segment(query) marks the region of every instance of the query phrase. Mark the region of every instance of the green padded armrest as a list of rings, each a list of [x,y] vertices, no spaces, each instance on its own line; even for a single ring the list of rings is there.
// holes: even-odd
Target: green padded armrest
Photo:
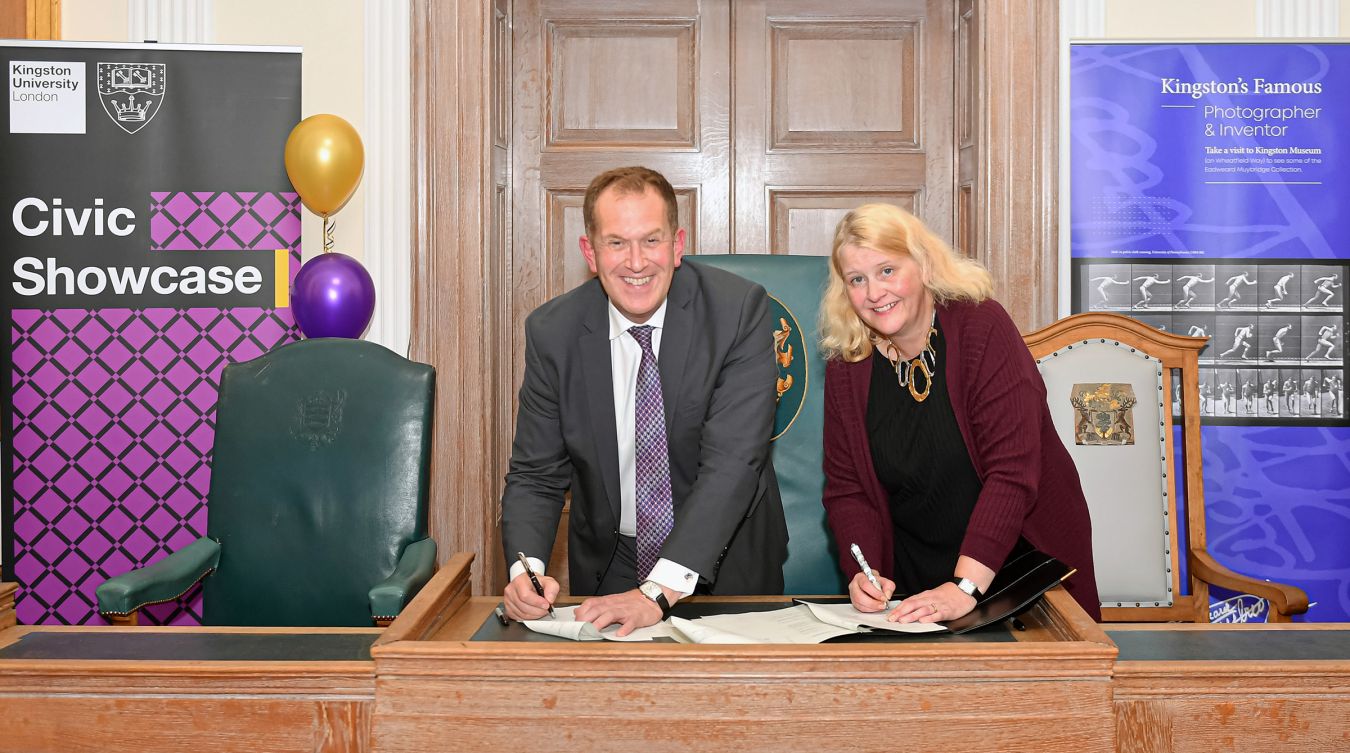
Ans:
[[[96,589],[99,612],[106,615],[127,615],[147,605],[168,601],[181,595],[199,580],[218,566],[221,547],[215,540],[204,537],[190,545],[154,563],[108,580]]]
[[[436,545],[434,539],[426,538],[409,544],[400,557],[394,572],[386,579],[370,589],[369,594],[372,616],[376,619],[396,617],[411,598],[430,580],[436,569]]]

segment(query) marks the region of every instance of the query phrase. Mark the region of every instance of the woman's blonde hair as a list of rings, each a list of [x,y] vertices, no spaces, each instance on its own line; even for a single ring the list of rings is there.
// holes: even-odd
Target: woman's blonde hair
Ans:
[[[918,264],[923,284],[939,304],[962,300],[980,302],[992,296],[992,281],[989,271],[977,261],[959,255],[909,212],[890,204],[867,204],[850,211],[837,226],[831,255],[829,280],[822,302],[820,314],[821,351],[825,358],[840,358],[849,362],[861,361],[871,352],[873,331],[859,319],[851,304],[842,271],[841,250],[848,245],[864,247],[898,258],[908,255]]]

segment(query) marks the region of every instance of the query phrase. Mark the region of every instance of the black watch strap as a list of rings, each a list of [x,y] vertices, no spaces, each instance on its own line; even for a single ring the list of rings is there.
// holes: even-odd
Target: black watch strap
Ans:
[[[654,581],[646,581],[639,585],[639,592],[652,601],[661,609],[662,621],[668,619],[671,613],[671,606],[667,598],[661,588]]]

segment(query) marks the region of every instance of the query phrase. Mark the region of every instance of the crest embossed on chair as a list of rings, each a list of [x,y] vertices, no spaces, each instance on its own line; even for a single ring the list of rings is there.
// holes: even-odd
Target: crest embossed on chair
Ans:
[[[153,564],[110,579],[97,589],[99,611],[112,622],[134,624],[141,606],[174,599],[203,579],[203,621],[208,625],[363,626],[391,621],[436,571],[436,545],[427,535],[430,449],[435,378],[433,367],[409,361],[381,346],[359,340],[321,339],[291,343],[251,361],[227,366],[222,374],[207,509],[207,535]]]

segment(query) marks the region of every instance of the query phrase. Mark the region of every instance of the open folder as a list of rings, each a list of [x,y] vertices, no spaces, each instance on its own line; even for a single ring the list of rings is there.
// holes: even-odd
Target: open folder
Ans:
[[[992,583],[988,594],[967,615],[945,623],[892,623],[885,620],[886,611],[862,614],[847,603],[822,604],[798,600],[796,605],[778,610],[720,614],[693,619],[672,618],[619,639],[616,626],[599,631],[590,623],[575,621],[571,608],[558,608],[558,619],[527,621],[522,624],[534,631],[576,640],[649,641],[660,637],[688,643],[754,644],[767,643],[818,643],[838,636],[878,631],[915,634],[962,634],[1020,614],[1030,608],[1042,594],[1073,574],[1074,570],[1044,553],[1032,549],[1004,565]]]

